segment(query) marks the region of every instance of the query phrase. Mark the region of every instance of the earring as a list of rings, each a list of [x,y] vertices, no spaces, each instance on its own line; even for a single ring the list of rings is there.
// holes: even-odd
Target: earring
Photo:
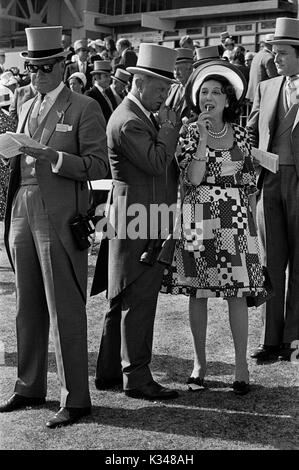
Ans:
[[[225,107],[225,108],[229,108],[227,107],[229,106],[226,102]]]

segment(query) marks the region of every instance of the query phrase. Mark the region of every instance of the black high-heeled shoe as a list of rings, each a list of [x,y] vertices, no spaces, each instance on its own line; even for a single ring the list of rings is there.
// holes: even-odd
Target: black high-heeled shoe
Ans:
[[[197,377],[189,377],[186,383],[187,383],[188,387],[188,390],[193,391],[200,391],[205,389],[206,387],[206,385],[203,378]]]
[[[233,384],[233,392],[237,395],[244,395],[250,392],[250,384],[245,382],[246,381],[235,381]]]

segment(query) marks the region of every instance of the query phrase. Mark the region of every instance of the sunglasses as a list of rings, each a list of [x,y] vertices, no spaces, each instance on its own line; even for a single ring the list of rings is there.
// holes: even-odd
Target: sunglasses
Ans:
[[[44,73],[47,74],[52,72],[54,67],[56,63],[52,64],[46,64],[40,65],[30,64],[26,64],[26,68],[28,72],[33,73],[37,73],[39,69],[40,70]]]

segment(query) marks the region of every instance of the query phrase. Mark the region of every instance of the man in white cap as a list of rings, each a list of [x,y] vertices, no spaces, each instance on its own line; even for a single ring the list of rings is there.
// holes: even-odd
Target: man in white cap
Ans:
[[[50,321],[52,327],[58,374],[61,391],[59,411],[46,423],[48,427],[53,428],[74,423],[91,412],[88,378],[87,328],[86,309],[87,267],[88,250],[77,243],[75,228],[82,234],[79,214],[86,215],[89,203],[87,180],[104,178],[108,170],[107,148],[104,119],[97,103],[88,97],[71,92],[62,81],[65,53],[61,46],[61,26],[26,28],[28,51],[20,53],[28,62],[28,72],[36,74],[35,85],[39,95],[24,103],[19,119],[18,132],[23,132],[41,144],[38,148],[29,146],[20,148],[21,153],[11,160],[11,176],[9,184],[5,225],[5,241],[8,255],[16,276],[17,316],[18,375],[13,396],[0,406],[0,412],[10,412],[20,408],[44,405],[47,392],[48,343]]]
[[[278,73],[274,61],[274,55],[272,51],[272,44],[268,43],[273,39],[274,35],[272,34],[267,34],[265,37],[265,47],[258,52],[253,58],[251,64],[249,75],[249,81],[246,97],[252,104],[258,83],[264,80],[278,76]]]
[[[176,50],[178,54],[176,60],[174,73],[175,77],[179,83],[173,84],[170,90],[169,95],[166,101],[166,105],[174,109],[180,113],[181,120],[185,117],[189,118],[191,111],[186,102],[185,97],[185,86],[193,70],[193,53],[192,49],[188,48],[177,48]]]
[[[116,237],[109,240],[108,298],[110,302],[110,308],[105,317],[96,372],[96,388],[101,389],[109,388],[122,383],[127,396],[134,398],[153,399],[169,399],[177,397],[177,392],[164,387],[154,381],[149,366],[151,359],[154,321],[159,290],[161,285],[164,268],[156,259],[146,259],[142,256],[157,238],[157,233],[161,232],[161,221],[153,220],[150,216],[151,211],[163,204],[166,208],[176,203],[178,174],[174,159],[180,124],[175,113],[163,105],[167,96],[169,87],[173,79],[173,73],[177,51],[154,44],[143,43],[140,47],[139,55],[136,67],[129,67],[128,71],[134,75],[131,91],[110,117],[107,127],[109,157],[113,181],[111,212],[115,214],[116,226]],[[92,295],[98,293],[102,274],[101,259],[99,255],[92,291]],[[140,222],[140,233],[131,230],[137,210],[141,210],[144,217]],[[154,118],[153,113],[158,113],[158,122]],[[150,225],[158,230],[151,231]]]
[[[112,69],[110,61],[104,60],[94,61],[94,69],[91,73],[93,80],[93,87],[85,92],[86,95],[94,99],[98,102],[100,106],[106,122],[107,123],[113,111],[113,107],[109,99],[105,93],[105,90],[109,87],[111,80],[111,73]]]
[[[127,71],[117,67],[114,74],[111,76],[112,82],[109,87],[105,90],[105,94],[109,99],[111,103],[114,111],[119,104],[120,104],[127,93],[126,90],[130,85],[132,75]]]
[[[88,45],[88,39],[81,39],[74,42],[74,48],[76,56],[76,60],[66,65],[64,73],[64,80],[63,78],[64,83],[68,84],[68,80],[71,75],[76,72],[80,72],[85,74],[87,80],[86,91],[92,87],[92,77],[91,73],[93,69],[93,65],[89,62],[88,57],[89,52]]]
[[[257,220],[266,264],[274,290],[274,296],[262,306],[263,329],[261,343],[258,349],[251,356],[263,361],[277,358],[290,361],[296,348],[293,341],[299,340],[299,221],[299,129],[298,92],[299,70],[299,20],[292,18],[277,18],[275,32],[271,45],[273,43],[274,60],[279,76],[259,83],[255,96],[252,110],[248,123],[248,129],[252,136],[254,146],[279,155],[279,170],[276,174],[262,167],[258,183],[261,191],[257,204]],[[288,273],[287,293],[285,291],[287,269]]]

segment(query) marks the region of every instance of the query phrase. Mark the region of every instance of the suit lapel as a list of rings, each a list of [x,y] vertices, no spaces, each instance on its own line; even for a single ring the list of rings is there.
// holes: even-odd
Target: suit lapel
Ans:
[[[285,116],[285,117],[280,123],[276,131],[277,136],[281,135],[282,134],[292,127],[295,127],[296,116],[298,109],[298,104],[295,104],[290,108]]]
[[[57,124],[63,117],[65,111],[70,105],[69,97],[71,93],[66,86],[58,96],[55,102],[47,115],[45,119],[45,125],[43,126],[43,122],[34,135],[34,138],[38,140],[40,136],[40,143],[47,145],[49,140],[51,136],[55,130]]]
[[[284,77],[279,77],[280,79],[267,82],[267,86],[270,85],[267,88],[268,92],[265,113],[266,111],[269,131],[269,135],[272,135],[275,128],[275,122],[277,109],[279,102],[279,97],[284,80]]]
[[[17,132],[24,132],[25,123],[30,111],[31,111],[32,107],[35,102],[35,101],[37,98],[37,96],[27,101],[22,105],[18,125]]]

